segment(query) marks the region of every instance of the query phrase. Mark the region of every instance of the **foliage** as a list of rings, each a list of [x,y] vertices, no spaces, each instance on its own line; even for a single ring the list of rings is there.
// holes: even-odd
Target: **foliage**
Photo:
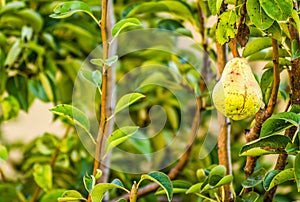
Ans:
[[[186,1],[176,0],[142,1],[138,0],[128,1],[123,0],[113,1],[116,24],[111,28],[110,45],[121,39],[122,33],[149,28],[157,28],[184,36],[198,43],[191,49],[207,53],[212,63],[206,69],[200,65],[205,62],[194,52],[183,48],[175,54],[159,49],[138,50],[121,57],[115,54],[103,59],[101,55],[89,55],[102,41],[100,36],[101,18],[100,1],[4,1],[0,2],[0,123],[15,120],[21,111],[28,112],[35,99],[54,104],[49,113],[53,113],[54,121],[61,121],[66,128],[65,135],[51,134],[46,131],[29,143],[10,144],[5,141],[5,134],[1,134],[0,144],[0,202],[17,201],[87,201],[89,194],[92,201],[101,201],[109,192],[109,198],[114,199],[128,195],[134,202],[138,196],[138,191],[153,181],[158,190],[140,198],[139,201],[159,201],[162,193],[169,202],[174,198],[179,198],[183,201],[218,201],[223,198],[219,188],[232,184],[231,189],[236,193],[236,201],[261,201],[266,192],[278,186],[276,201],[293,201],[299,199],[300,181],[300,105],[294,103],[290,106],[292,95],[296,93],[291,90],[291,69],[294,60],[300,59],[300,44],[289,30],[293,26],[300,33],[299,11],[295,10],[293,4],[298,2],[290,0],[212,0]],[[273,48],[275,39],[279,48],[278,59],[281,78],[276,108],[261,126],[260,137],[245,144],[243,132],[253,128],[254,117],[231,123],[231,154],[233,171],[232,175],[223,165],[219,165],[217,146],[212,150],[205,144],[207,140],[216,141],[217,132],[209,130],[210,122],[217,124],[217,117],[212,112],[213,104],[210,98],[210,91],[215,83],[217,71],[213,65],[218,57],[215,45],[230,43],[237,38],[239,42],[238,49],[249,62],[259,62],[255,77],[259,82],[266,107],[272,98],[272,88],[274,81],[274,61]],[[109,182],[97,183],[105,171],[97,170],[95,175],[91,174],[94,159],[83,145],[79,133],[84,132],[89,138],[91,148],[98,144],[97,131],[89,114],[84,110],[89,107],[87,103],[81,103],[77,106],[72,105],[73,88],[78,77],[97,90],[93,107],[99,117],[101,113],[100,104],[106,67],[116,66],[116,78],[118,82],[136,67],[153,65],[152,73],[143,78],[147,72],[138,72],[140,81],[127,83],[135,89],[118,97],[114,111],[107,120],[118,120],[118,115],[128,110],[134,126],[126,120],[122,120],[122,127],[116,124],[112,133],[105,143],[104,158],[120,148],[129,153],[141,154],[146,161],[137,162],[128,155],[128,160],[115,156],[111,160],[125,165],[135,163],[141,167],[146,166],[145,162],[163,166],[161,171],[151,171],[141,175],[118,172],[112,169],[109,178]],[[192,150],[188,157],[189,161],[173,180],[170,174],[177,164],[165,165],[172,152],[168,151],[153,159],[148,155],[158,151],[170,144],[179,130],[189,133],[193,128],[181,127],[183,112],[189,112],[190,117],[194,115],[189,104],[179,102],[186,94],[173,94],[172,90],[179,86],[201,101],[201,119]],[[157,105],[162,106],[166,115],[165,124],[154,137],[147,126],[152,122],[151,108]],[[246,157],[259,156],[254,172],[246,178],[242,171],[245,165]],[[274,158],[267,158],[271,153],[276,158],[283,155],[288,156],[288,164],[282,169],[273,169]],[[158,45],[166,43],[175,44],[179,41],[169,41],[167,37],[163,39],[153,39],[149,42]],[[9,165],[16,174],[5,173],[1,163]],[[163,66],[175,72],[171,75],[157,71]],[[23,158],[17,161],[11,160],[13,152],[19,152]],[[190,142],[177,142],[179,147],[189,146]],[[89,63],[90,69],[82,69],[83,63]],[[134,45],[140,40],[136,39],[129,42]],[[202,76],[207,86],[201,86]],[[201,153],[207,154],[205,158],[199,159]],[[152,83],[165,84],[160,86],[148,85]],[[168,83],[163,83],[167,77]]]

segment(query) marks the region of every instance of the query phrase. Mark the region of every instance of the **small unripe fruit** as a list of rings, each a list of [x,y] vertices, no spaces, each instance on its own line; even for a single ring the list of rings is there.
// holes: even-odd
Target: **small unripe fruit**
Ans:
[[[224,115],[234,120],[239,120],[244,119],[253,115],[261,108],[263,104],[262,99],[262,93],[260,87],[255,78],[252,72],[251,68],[247,62],[245,58],[234,58],[227,63],[223,71],[222,75],[220,79],[215,86],[213,90],[212,96],[214,104],[218,111]]]

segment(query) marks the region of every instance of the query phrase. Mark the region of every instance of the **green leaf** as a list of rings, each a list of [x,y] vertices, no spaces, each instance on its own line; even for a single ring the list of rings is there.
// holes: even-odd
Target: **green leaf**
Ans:
[[[186,194],[189,194],[196,193],[200,192],[203,182],[199,183],[198,183],[191,186],[186,192]]]
[[[63,104],[59,105],[58,105],[51,109],[49,110],[53,113],[68,119],[72,123],[79,126],[86,131],[95,145],[96,143],[91,133],[89,132],[90,128],[90,123],[88,117],[81,111],[77,108],[71,105]]]
[[[268,37],[259,37],[247,43],[247,45],[245,47],[242,55],[244,56],[242,57],[247,57],[255,53],[259,52],[259,51],[272,46],[272,39]]]
[[[282,171],[276,170],[274,170],[268,173],[265,178],[263,183],[264,187],[267,191],[271,189],[275,186],[290,180],[294,180],[294,168],[290,168]]]
[[[236,14],[234,10],[230,10],[223,13],[219,16],[219,21],[217,27],[216,33],[216,37],[217,41],[221,44],[223,44],[229,41],[230,38],[234,38],[237,33],[237,28],[235,28],[236,18]]]
[[[141,22],[136,18],[126,18],[128,19],[124,19],[117,22],[112,29],[112,37],[117,37],[121,31],[127,27],[134,26],[142,26]]]
[[[187,190],[191,187],[191,183],[185,180],[174,180],[173,182],[172,180],[173,190],[173,194],[186,193]],[[155,195],[161,195],[165,194],[165,192],[163,188],[159,188],[155,193]]]
[[[294,60],[300,57],[300,45],[296,39],[295,38],[292,42],[292,60]]]
[[[216,0],[216,10],[218,15],[220,13],[220,9],[223,2],[223,0]]]
[[[183,28],[183,26],[179,21],[171,19],[164,19],[160,21],[159,21],[157,25],[157,26],[159,29],[163,29],[172,31],[176,31],[179,28]]]
[[[226,184],[228,184],[233,181],[233,176],[231,175],[227,175],[225,176],[221,179],[219,180],[217,184],[212,187],[213,188],[217,188],[222,186]]]
[[[291,15],[293,7],[293,1],[291,0],[259,0],[262,7],[268,16],[275,20],[282,21],[287,20],[287,18]]]
[[[294,25],[299,33],[300,29],[300,21],[299,16],[296,10],[293,9],[292,12],[291,17],[292,15],[293,20],[295,21],[295,25]]]
[[[57,201],[57,199],[66,191],[63,189],[55,189],[50,191],[49,191],[41,198],[41,202],[52,202]]]
[[[5,120],[9,120],[17,117],[19,113],[20,109],[20,106],[18,100],[13,96],[8,96],[3,99],[0,104],[2,105],[3,119]],[[1,116],[0,118],[1,120]]]
[[[208,181],[209,185],[213,186],[217,185],[217,184],[226,174],[226,169],[223,165],[219,165],[215,167],[210,171],[208,178]]]
[[[293,112],[299,114],[300,112],[300,105],[294,104],[290,107],[292,108],[288,111]]]
[[[50,17],[55,18],[65,18],[70,16],[78,12],[84,12],[91,16],[98,24],[98,22],[93,15],[89,7],[86,3],[79,1],[70,1],[68,2],[64,2],[57,5],[54,9],[54,14],[51,14]]]
[[[216,15],[217,14],[217,10],[219,13],[219,9],[218,11],[217,9],[217,6],[216,5],[217,1],[215,0],[208,0],[208,6],[210,11],[212,15]]]
[[[44,22],[42,16],[36,11],[32,9],[24,9],[19,11],[15,14],[18,16],[22,19],[22,21],[27,23],[37,32],[41,31],[41,30],[43,27]]]
[[[114,113],[115,114],[116,114],[127,107],[134,103],[142,98],[146,97],[142,94],[140,93],[130,93],[128,94],[127,94],[120,98],[121,99],[117,102],[116,107]]]
[[[207,177],[205,173],[205,170],[203,169],[198,169],[196,173],[196,175],[198,179],[198,181],[203,182]]]
[[[96,70],[92,72],[92,78],[94,83],[97,87],[101,87],[102,83],[102,75],[100,71],[98,70]]]
[[[259,0],[247,0],[246,6],[248,15],[249,15],[250,19],[255,26],[263,30],[268,28],[273,24],[274,20],[267,15],[264,10],[261,6]]]
[[[53,101],[54,101],[54,95],[50,79],[46,74],[47,73],[43,73],[39,74],[39,77],[42,85],[44,89],[45,94],[46,93],[48,100]]]
[[[8,152],[5,146],[1,145],[0,146],[0,159],[7,160],[8,156]]]
[[[129,193],[129,191],[125,188],[124,187],[120,180],[116,179],[109,183],[101,183],[96,185],[92,191],[91,194],[92,201],[95,202],[102,201],[104,195],[106,191],[107,191],[114,188],[121,189]]]
[[[166,12],[177,17],[177,18],[190,21],[190,22],[194,22],[193,16],[191,12],[187,6],[183,3],[179,1],[160,1],[156,2],[146,2],[139,4],[131,10],[129,12],[126,17],[131,17],[138,14],[145,14],[151,12],[157,12],[155,13],[162,12]]]
[[[9,51],[6,57],[4,65],[10,67],[15,63],[18,58],[18,57],[22,50],[22,46],[23,46],[20,39],[17,39],[12,46]]]
[[[95,65],[98,66],[102,67],[105,63],[107,66],[111,66],[116,62],[118,61],[118,56],[114,55],[116,56],[113,56],[105,60],[101,59],[91,59],[90,62]]]
[[[142,175],[139,183],[140,185],[140,182],[146,179],[152,181],[156,183],[161,187],[163,188],[167,196],[169,202],[170,200],[171,202],[173,195],[173,186],[171,181],[169,177],[165,174],[161,172],[156,171],[146,174]]]
[[[271,135],[269,136],[263,137],[248,143],[242,147],[241,151],[240,152],[240,156],[258,156],[266,154],[274,154],[279,153],[285,148],[288,143],[292,143],[289,137],[282,135]]]
[[[19,75],[15,76],[8,78],[6,86],[8,87],[6,88],[9,94],[14,96],[18,101],[20,105],[21,109],[22,109],[27,112],[28,110],[29,105],[28,88],[28,79],[25,77]]]
[[[87,201],[78,191],[74,190],[69,190],[65,191],[62,195],[63,196],[58,198],[58,202],[74,202]]]
[[[132,135],[136,133],[136,131],[140,128],[137,126],[128,126],[121,128],[114,131],[111,136],[108,137],[106,144],[106,154],[115,147],[129,139]]]
[[[32,94],[39,99],[45,102],[49,102],[49,100],[43,87],[40,81],[35,79],[30,79],[28,85],[29,85],[29,89]]]
[[[300,192],[300,154],[299,152],[296,156],[295,160],[294,161],[294,174],[297,186],[298,192]]]
[[[95,185],[96,181],[95,177],[92,175],[90,176],[84,176],[83,179],[84,186],[86,190],[87,190],[90,194]]]
[[[257,170],[249,176],[246,180],[241,183],[241,185],[245,188],[251,188],[257,185],[263,181],[266,171],[264,168],[259,168],[261,169]]]
[[[52,170],[51,166],[47,164],[48,165],[35,164],[33,168],[33,174],[35,182],[44,190],[46,191],[51,189],[52,187]]]
[[[243,198],[243,202],[256,202],[258,200],[259,196],[259,194],[255,192],[251,191],[253,192],[249,192],[243,195],[242,200]]]
[[[293,126],[294,126],[298,127],[300,123],[300,116],[297,114],[293,112],[281,112],[283,113],[276,114],[272,116],[265,121],[262,126],[261,132],[261,136],[266,136],[281,132],[282,131]]]

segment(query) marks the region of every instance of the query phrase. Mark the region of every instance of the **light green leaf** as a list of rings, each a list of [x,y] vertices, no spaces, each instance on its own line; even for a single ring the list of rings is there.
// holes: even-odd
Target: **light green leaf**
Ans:
[[[128,126],[121,128],[114,131],[111,136],[107,139],[106,146],[106,154],[115,147],[129,139],[132,135],[136,133],[136,131],[140,128],[137,126]]]
[[[186,194],[189,194],[196,193],[200,192],[200,190],[202,186],[203,183],[201,182],[202,183],[198,183],[191,186],[186,192]]]
[[[276,170],[274,170],[268,173],[265,178],[263,183],[264,187],[267,191],[271,189],[275,186],[287,181],[292,180],[294,180],[294,168],[290,168],[282,171]]]
[[[242,57],[247,57],[255,53],[259,52],[259,51],[272,46],[272,39],[269,37],[259,37],[247,43],[247,45],[245,47],[242,55],[244,56]]]
[[[35,164],[33,168],[33,174],[35,182],[44,190],[46,191],[51,189],[52,187],[52,169],[50,165],[45,165]]]
[[[217,41],[221,44],[223,44],[229,41],[230,38],[234,38],[237,33],[237,28],[235,28],[236,18],[236,14],[234,10],[230,10],[223,13],[219,16],[219,21],[217,27],[216,33],[216,37]]]
[[[257,185],[263,181],[266,171],[264,168],[259,168],[261,169],[257,170],[249,176],[246,180],[241,183],[241,185],[245,188],[251,188]]]
[[[91,59],[90,62],[95,65],[98,66],[102,67],[105,63],[107,66],[112,66],[116,61],[117,63],[118,57],[119,56],[114,55],[116,56],[113,56],[105,60],[101,59]]]
[[[298,127],[300,123],[300,116],[297,114],[293,112],[281,112],[283,113],[276,114],[272,116],[265,121],[262,126],[261,132],[261,136],[266,136],[281,132],[282,131],[293,126],[294,126]]]
[[[293,1],[291,0],[259,0],[262,7],[269,17],[270,17],[275,20],[282,21],[287,20],[287,18],[291,15],[293,7]]]
[[[205,170],[203,169],[198,169],[196,173],[196,175],[199,181],[202,182],[207,178],[206,173],[205,175]]]
[[[231,175],[227,175],[225,176],[220,180],[219,180],[217,184],[212,187],[213,188],[217,188],[222,186],[226,184],[228,184],[233,181],[233,176]]]
[[[294,174],[298,190],[299,193],[300,191],[300,154],[299,152],[296,156],[296,157],[294,161]]]
[[[98,70],[96,70],[92,72],[92,78],[94,83],[97,87],[101,87],[102,83],[102,75],[100,71]]]
[[[52,202],[57,201],[60,196],[62,196],[62,194],[66,191],[63,189],[55,189],[50,191],[49,191],[41,198],[41,202]]]
[[[8,66],[9,67],[13,65],[17,59],[22,50],[22,44],[20,39],[17,39],[12,46],[9,51],[6,57],[5,62],[5,66]]]
[[[291,139],[289,137],[282,135],[271,135],[269,136],[263,137],[246,144],[246,145],[243,146],[240,152],[240,156],[259,156],[263,154],[267,154],[274,153],[274,154],[279,153],[283,150],[284,150],[287,144],[290,143],[291,143]]]
[[[300,44],[298,44],[298,42],[295,38],[292,42],[292,60],[294,60],[300,57]]]
[[[222,5],[223,1],[224,0],[216,0],[216,10],[218,14],[220,13],[220,9]]]
[[[54,14],[51,14],[50,17],[55,18],[65,18],[70,16],[78,12],[84,12],[91,16],[95,22],[96,21],[98,24],[98,21],[94,16],[91,11],[88,5],[85,3],[81,1],[71,1],[67,2],[64,2],[57,5],[54,9]]]
[[[87,190],[90,194],[95,185],[96,181],[95,177],[92,175],[90,176],[84,176],[83,179],[84,186],[86,190]]]
[[[74,190],[69,190],[65,191],[62,195],[63,196],[58,198],[58,202],[74,202],[87,201],[78,191]]]
[[[156,183],[161,187],[163,188],[167,196],[169,202],[170,200],[171,202],[173,195],[173,186],[171,181],[167,175],[161,172],[155,171],[141,176],[141,179],[139,183],[140,185],[140,182],[146,179],[152,181]]]
[[[99,168],[98,170],[97,168],[95,178],[98,179],[102,176],[102,172]]]
[[[292,15],[293,20],[295,21],[295,25],[294,25],[299,33],[300,31],[300,21],[297,11],[293,9],[292,12],[291,17]]]
[[[8,152],[5,146],[1,145],[0,146],[0,159],[7,160],[8,156]]]
[[[24,9],[19,11],[15,14],[21,18],[23,22],[27,22],[36,32],[42,31],[41,30],[43,27],[44,22],[42,17],[39,12],[36,11],[32,9]]]
[[[174,180],[173,182],[172,180],[173,190],[173,194],[186,193],[187,190],[191,187],[191,183],[185,180]],[[161,195],[165,194],[165,190],[163,188],[159,188],[155,193],[155,195]]]
[[[214,186],[226,175],[226,169],[223,165],[219,165],[215,167],[210,171],[208,178],[208,181],[209,185]]]
[[[248,15],[249,15],[250,19],[255,26],[263,30],[268,28],[273,24],[274,20],[267,15],[264,10],[261,6],[259,0],[247,0],[246,6]]]
[[[146,97],[142,94],[140,93],[130,93],[128,94],[127,94],[120,98],[121,99],[117,102],[116,107],[114,113],[115,114],[116,114],[127,107],[134,103],[142,98]]]
[[[131,192],[124,188],[124,187],[120,180],[116,179],[109,183],[103,183],[97,184],[94,188],[91,193],[91,197],[93,202],[97,202],[102,201],[104,195],[106,191],[110,190],[111,189],[116,188],[121,189],[127,192],[127,193]]]
[[[9,120],[17,117],[19,113],[20,109],[20,106],[18,100],[13,96],[8,96],[3,99],[0,104],[2,105],[3,119],[5,120]],[[0,118],[1,120],[1,115]]]
[[[143,14],[151,12],[157,12],[155,13],[162,12],[166,12],[177,17],[177,18],[194,22],[193,16],[191,12],[187,6],[181,2],[179,1],[160,1],[156,2],[146,2],[139,4],[131,10],[129,12],[126,17],[131,17],[138,14]]]
[[[38,75],[40,76],[39,77],[42,85],[44,89],[45,94],[46,92],[47,98],[51,101],[55,100],[54,99],[54,95],[52,89],[51,83],[49,78],[47,77],[46,73],[42,73]]]
[[[53,113],[68,119],[70,121],[74,124],[79,126],[86,131],[95,145],[96,143],[91,133],[89,132],[90,128],[90,123],[88,117],[81,111],[77,108],[71,105],[63,104],[59,105],[58,105],[51,109],[49,110]]]
[[[126,18],[128,19],[124,19],[117,22],[112,29],[112,37],[117,37],[121,31],[127,27],[134,26],[140,26],[142,25],[140,21],[136,18]]]
[[[216,15],[217,14],[217,10],[219,13],[219,9],[218,11],[217,9],[217,6],[216,5],[217,1],[215,0],[208,0],[208,6],[210,11],[212,15]]]

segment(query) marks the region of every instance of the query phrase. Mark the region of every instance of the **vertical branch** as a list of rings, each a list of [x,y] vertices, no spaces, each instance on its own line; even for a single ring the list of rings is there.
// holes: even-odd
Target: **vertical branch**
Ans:
[[[272,55],[273,62],[273,79],[274,77],[271,95],[266,109],[262,110],[262,109],[257,113],[255,118],[256,120],[254,127],[250,130],[250,132],[246,134],[246,141],[249,142],[259,138],[260,133],[262,125],[266,119],[270,117],[272,114],[274,110],[276,104],[278,92],[280,81],[279,59],[278,51],[278,47],[277,40],[273,38],[272,39],[273,57]],[[256,157],[248,156],[244,170],[245,172],[245,177],[248,178],[254,171],[258,157]],[[248,192],[252,190],[250,187],[249,189],[245,189],[245,192]]]
[[[300,105],[300,58],[298,58],[291,61],[291,69],[289,75],[291,96],[289,105],[297,104]],[[296,39],[296,42],[300,44],[299,35],[299,34],[294,26],[294,22],[293,18],[289,18],[289,30],[291,38],[291,42]],[[284,153],[279,155],[275,166],[275,170],[284,170],[287,162],[288,154]],[[277,185],[270,190],[265,193],[264,197],[264,201],[269,201],[273,200],[274,197],[277,189]],[[293,139],[294,136],[297,130],[297,127],[291,127],[285,131],[285,135]],[[297,4],[296,2],[294,6],[297,11]]]

